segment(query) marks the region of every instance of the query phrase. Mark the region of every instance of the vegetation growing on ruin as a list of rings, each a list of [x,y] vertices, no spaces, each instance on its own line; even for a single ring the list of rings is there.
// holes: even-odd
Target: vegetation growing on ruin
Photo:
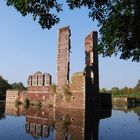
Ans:
[[[72,95],[70,89],[68,85],[64,85],[63,87],[63,91],[65,95]]]
[[[71,98],[72,94],[70,90],[69,85],[64,85],[63,88],[63,92],[65,96],[66,101],[69,102],[71,101]]]
[[[28,98],[27,98],[25,98],[23,102],[23,105],[26,110],[29,106],[30,104],[30,102]]]
[[[52,93],[56,94],[57,93],[56,88],[56,86],[57,85],[53,84],[52,83],[51,88]]]
[[[15,105],[17,108],[20,103],[21,105],[21,103],[17,98],[15,101]]]

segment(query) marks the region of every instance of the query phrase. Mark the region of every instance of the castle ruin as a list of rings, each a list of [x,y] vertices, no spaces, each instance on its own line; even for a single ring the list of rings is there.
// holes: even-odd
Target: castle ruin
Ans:
[[[69,27],[70,26],[59,29],[58,34],[58,38],[57,59],[57,73],[56,88],[56,92],[54,93],[52,89],[51,79],[52,79],[51,75],[47,73],[44,73],[44,74],[39,71],[34,74],[29,76],[27,83],[28,86],[26,94],[26,98],[28,98],[29,99],[31,103],[36,104],[40,103],[44,105],[49,105],[60,108],[64,108],[83,109],[87,108],[90,106],[92,108],[98,108],[100,105],[99,83],[98,64],[97,40],[97,32],[90,32],[85,39],[85,70],[82,72],[78,72],[73,74],[71,79],[71,81],[69,77],[70,67],[70,51],[71,45],[70,40],[71,32]]]

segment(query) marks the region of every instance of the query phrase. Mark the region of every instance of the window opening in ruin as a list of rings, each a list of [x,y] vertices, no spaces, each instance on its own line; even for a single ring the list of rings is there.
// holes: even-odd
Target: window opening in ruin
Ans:
[[[45,75],[43,75],[43,87],[45,84]]]
[[[37,86],[38,84],[38,75],[37,77]]]

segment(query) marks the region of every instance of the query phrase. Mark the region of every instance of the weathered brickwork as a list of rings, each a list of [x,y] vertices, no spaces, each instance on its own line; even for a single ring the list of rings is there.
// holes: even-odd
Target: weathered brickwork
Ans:
[[[86,95],[85,93],[85,98],[86,108],[100,108],[100,100],[99,87],[99,83],[98,66],[98,59],[97,42],[97,32],[91,32],[85,39],[85,56],[86,54],[85,61],[85,91]]]
[[[25,98],[25,94],[26,92],[25,91],[15,90],[7,90],[6,93],[6,103],[15,103],[17,99],[19,102],[23,102],[24,98]]]
[[[99,94],[99,82],[98,67],[98,58],[97,43],[97,32],[91,32],[85,39],[85,61],[86,69],[85,67],[86,77],[90,79],[91,79],[91,83],[94,87],[94,91],[95,89]]]
[[[69,27],[63,27],[65,28],[61,28],[58,33],[58,42],[57,57],[57,82],[56,80],[57,87],[57,91],[58,93],[62,93],[62,89],[65,84],[69,83],[69,73],[70,57],[69,52],[70,54],[70,35],[71,35]]]
[[[62,90],[61,91],[57,96],[56,99],[56,107],[77,108],[81,108],[83,109],[87,107],[88,108],[89,106],[97,108],[98,105],[98,108],[100,104],[99,85],[98,66],[98,60],[97,41],[97,32],[91,32],[85,39],[85,71],[82,73],[77,73],[72,76],[72,80],[71,83],[67,83],[68,88],[69,87],[71,94],[69,101],[67,101],[67,95],[64,93],[63,86],[66,82],[66,80],[63,81],[65,81],[64,83],[59,85],[59,81],[60,83],[62,82],[60,77],[63,75],[66,78],[66,74],[65,76],[62,74],[65,72],[61,71],[57,71],[58,79],[57,81],[58,87],[60,86]],[[65,59],[63,59],[59,58],[57,64],[59,69],[59,64],[61,67],[60,63],[65,64],[65,68],[67,68],[67,75],[69,75],[69,63],[66,63]],[[58,44],[58,52],[60,52],[69,45],[67,41],[67,45],[66,43],[60,47]],[[62,58],[66,57],[65,58],[69,57],[70,53],[70,52],[63,54]],[[94,102],[96,105],[96,106],[92,103]]]
[[[71,94],[65,93],[61,94],[59,92],[56,96],[57,100],[56,98],[56,107],[61,108],[67,108],[80,109],[84,109],[85,107],[85,77],[82,72],[78,72],[80,73],[74,73],[72,77],[72,82],[68,84],[68,88],[69,88]]]
[[[65,27],[58,30],[58,39],[57,60],[57,72],[56,89],[56,93],[53,93],[51,85],[51,75],[47,73],[44,73],[44,74],[39,71],[34,74],[29,76],[27,83],[28,87],[27,89],[26,96],[30,101],[32,103],[36,103],[34,104],[41,102],[41,104],[46,105],[48,104],[52,106],[52,105],[58,108],[69,108],[80,109],[84,109],[89,106],[92,107],[98,108],[99,104],[100,104],[99,85],[98,64],[97,38],[97,32],[90,32],[85,39],[85,69],[83,72],[75,73],[73,75],[70,82],[69,78],[70,64],[70,39],[71,33],[69,27]]]
[[[56,108],[62,108],[83,109],[88,108],[88,109],[92,108],[98,109],[102,107],[106,104],[106,99],[109,101],[107,106],[111,107],[111,98],[110,94],[106,95],[106,96],[99,94],[99,83],[98,66],[98,62],[97,39],[97,32],[91,32],[85,39],[85,70],[82,72],[74,73],[72,77],[71,81],[69,80],[70,62],[70,39],[71,33],[69,27],[64,27],[59,30],[58,34],[58,38],[57,61],[57,74],[56,87],[51,85],[51,75],[47,73],[44,73],[44,74],[39,71],[34,74],[29,76],[27,83],[28,87],[27,86],[26,98],[25,96],[25,92],[13,91],[11,93],[7,90],[6,101],[7,102],[15,102],[17,98],[22,103],[25,98],[29,99],[31,104],[45,105],[52,106]]]
[[[74,74],[72,77],[72,81],[70,84],[69,79],[70,63],[69,58],[70,60],[70,35],[71,35],[69,27],[64,27],[59,30],[58,38],[58,42],[57,59],[57,90],[56,101],[55,106],[59,108],[71,108],[80,109],[85,108],[84,99],[85,95],[85,76],[82,74],[84,73]],[[64,90],[64,88],[66,85],[67,87],[70,92],[71,93],[66,93]]]
[[[27,83],[28,85],[27,89],[26,96],[30,101],[31,104],[39,104],[41,103],[43,105],[51,105],[49,104],[53,105],[54,103],[54,95],[52,94],[51,87],[51,78],[52,78],[50,74],[46,73],[43,74],[39,71],[34,74],[29,76]]]
[[[19,91],[11,90],[7,90],[6,93],[6,102],[10,102],[14,103],[16,100],[17,99],[19,98]]]
[[[42,74],[39,70],[38,72],[37,72],[34,74],[29,76],[27,83],[28,86],[47,86],[51,85],[51,75],[47,73]]]

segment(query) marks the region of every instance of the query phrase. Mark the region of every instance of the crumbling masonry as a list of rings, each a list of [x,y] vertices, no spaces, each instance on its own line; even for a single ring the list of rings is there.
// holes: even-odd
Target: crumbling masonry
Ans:
[[[40,102],[45,105],[49,104],[49,105],[60,108],[64,108],[83,109],[87,108],[90,106],[92,108],[97,108],[100,104],[99,87],[98,66],[98,55],[96,47],[97,47],[97,32],[91,32],[85,39],[85,70],[82,72],[78,72],[73,74],[71,80],[71,82],[69,78],[70,64],[70,50],[71,46],[70,41],[71,32],[69,27],[65,27],[58,30],[58,38],[57,59],[57,74],[56,87],[56,91],[55,95],[51,89],[52,85],[51,84],[51,75],[47,73],[43,74],[40,72],[38,72],[34,74],[29,76],[28,81],[27,97],[30,101],[32,103],[36,103]]]
[[[57,91],[58,93],[56,99],[56,107],[79,108],[85,108],[91,106],[92,109],[94,105],[97,109],[97,107],[99,107],[100,100],[99,93],[99,85],[98,66],[98,62],[97,43],[97,32],[91,32],[85,39],[85,53],[86,57],[85,62],[85,71],[83,72],[73,74],[72,79],[70,84],[69,79],[70,62],[69,60],[70,54],[70,47],[71,49],[70,42],[70,31],[69,27],[64,27],[66,28],[61,28],[59,31],[57,57]],[[66,101],[67,96],[64,92],[64,91],[63,87],[67,85],[71,93],[71,96],[69,101],[70,102]],[[97,104],[93,105],[93,100]]]

